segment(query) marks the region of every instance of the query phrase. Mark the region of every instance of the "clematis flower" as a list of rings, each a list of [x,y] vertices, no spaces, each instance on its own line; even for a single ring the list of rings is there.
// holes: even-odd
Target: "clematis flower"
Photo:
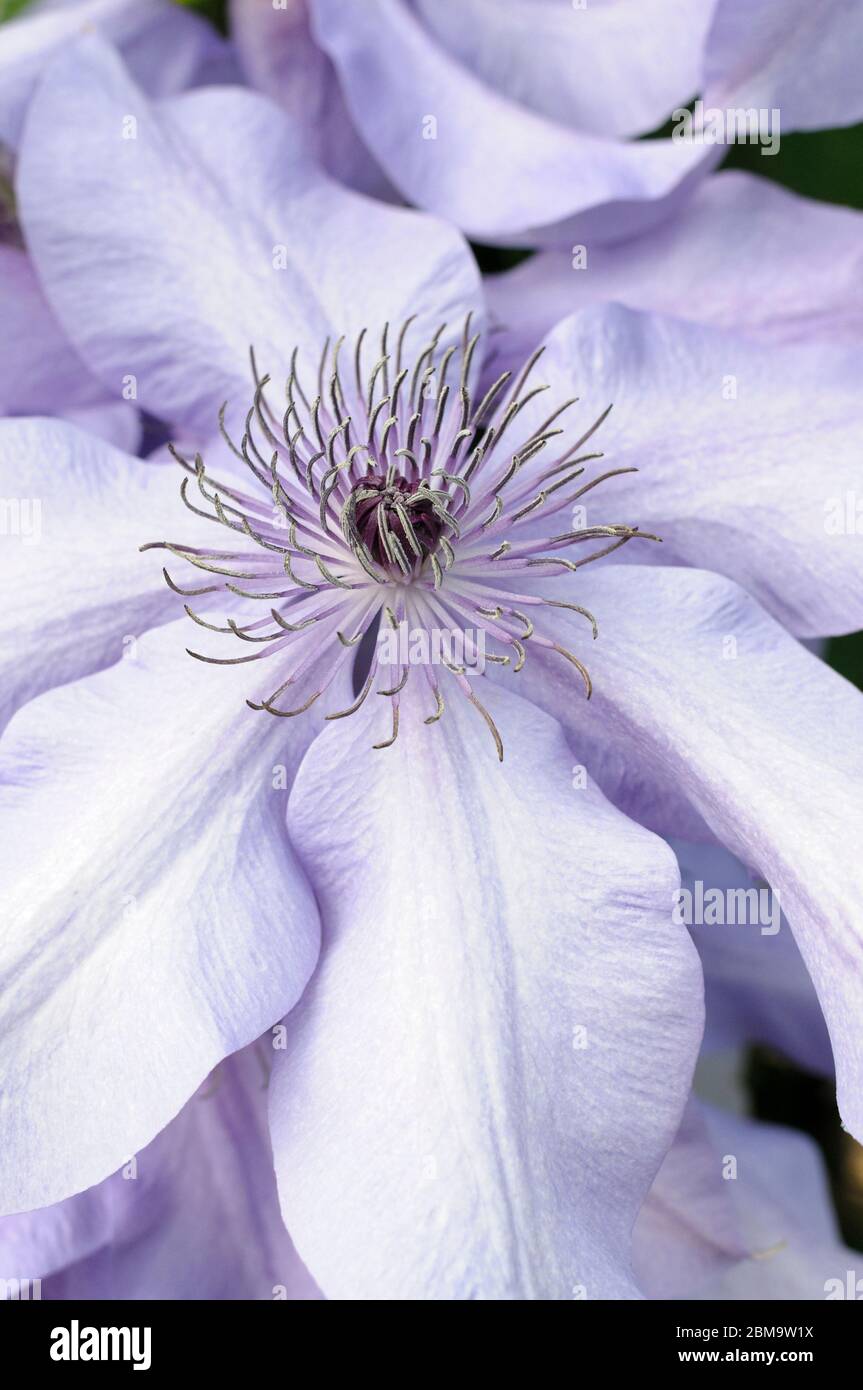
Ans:
[[[293,1013],[278,1061],[307,1080],[271,1082],[273,1136],[296,1196],[280,1174],[282,1203],[309,1211],[308,1183],[321,1146],[340,1150],[330,1127],[348,1121],[342,1086],[360,1099],[353,1163],[375,1187],[339,1203],[348,1242],[304,1228],[296,1248],[327,1297],[569,1297],[572,1282],[585,1282],[600,1296],[634,1296],[629,1267],[630,1227],[680,1116],[701,1028],[700,973],[684,928],[669,928],[667,905],[678,877],[668,849],[605,802],[594,786],[572,794],[569,751],[558,725],[510,694],[492,691],[491,713],[514,743],[501,770],[489,751],[486,730],[466,700],[430,731],[405,700],[402,733],[385,764],[366,709],[319,734],[307,719],[286,722],[247,710],[245,667],[214,672],[185,656],[187,618],[140,637],[134,657],[29,702],[7,727],[3,743],[4,810],[18,827],[3,843],[18,864],[5,901],[15,927],[3,946],[3,1054],[4,1206],[28,1208],[97,1182],[154,1137],[217,1060],[278,1019],[303,990],[316,964],[321,917],[331,971],[307,1006],[334,1016],[313,1025],[330,1050],[328,1078],[317,1043],[303,1062],[310,1024]],[[6,423],[9,464],[28,455],[66,476],[86,442],[66,425]],[[308,1169],[288,1152],[301,1137],[281,1095],[283,1085],[304,1111]],[[333,893],[350,884],[360,915],[352,931]],[[511,1232],[507,1211],[531,1198],[531,1228]],[[344,1191],[346,1155],[333,1163],[326,1182]],[[535,830],[539,801],[553,814],[554,835]],[[412,826],[391,812],[399,789],[412,807]],[[319,866],[318,831],[326,836],[334,881]],[[497,1152],[520,1135],[533,1135],[528,1152]],[[328,1223],[332,1194],[320,1193],[314,1217]],[[321,777],[342,810],[321,811]],[[379,873],[381,834],[396,875]],[[634,1117],[641,1136],[635,1153],[623,1146]],[[307,1083],[325,1109],[316,1113],[300,1096]],[[284,823],[284,785],[291,787],[290,841]],[[435,1234],[433,1245],[407,1237],[417,1225]],[[331,758],[349,778],[342,791],[332,777]],[[158,464],[138,464],[148,480],[165,472]],[[62,1049],[47,1043],[63,1016]],[[71,834],[66,794],[80,807]],[[507,817],[490,815],[506,788]],[[447,863],[446,898],[437,884],[439,864]],[[565,887],[574,873],[581,885],[577,899]],[[36,1016],[47,1045],[34,1047]],[[307,787],[294,775],[303,753]],[[139,494],[139,521],[151,527]]]
[[[624,241],[678,212],[722,154],[722,147],[665,139],[635,140],[660,128],[674,112],[701,94],[707,106],[780,110],[782,132],[854,123],[863,116],[854,56],[863,37],[858,6],[837,0],[813,10],[805,1],[692,0],[683,7],[672,0],[616,0],[598,5],[549,0],[529,5],[509,0],[491,7],[479,0],[449,6],[430,0],[374,0],[348,7],[335,0],[296,0],[275,8],[265,0],[232,0],[232,29],[248,79],[314,127],[324,106],[328,115],[317,151],[336,175],[380,182],[380,169],[407,200],[444,216],[480,242],[570,247],[574,240]]]
[[[380,206],[332,184],[292,142],[292,127],[266,99],[223,89],[150,105],[107,49],[90,39],[59,59],[31,107],[18,175],[22,221],[50,302],[79,353],[99,378],[132,371],[147,409],[176,427],[195,514],[174,497],[175,467],[127,458],[58,421],[3,422],[0,433],[4,478],[52,478],[42,547],[18,547],[8,647],[17,707],[0,744],[0,857],[11,927],[0,948],[0,1196],[7,1212],[55,1203],[104,1179],[163,1130],[215,1065],[288,1015],[267,1093],[281,1212],[301,1259],[326,1298],[508,1298],[633,1297],[632,1226],[681,1122],[702,1030],[702,980],[695,947],[671,912],[680,873],[663,833],[717,839],[777,886],[828,1019],[845,1122],[859,1130],[860,939],[850,892],[860,698],[792,637],[860,625],[858,540],[827,535],[819,524],[824,490],[845,490],[854,474],[860,402],[853,353],[763,348],[728,333],[617,309],[574,314],[480,411],[470,328],[462,358],[443,323],[483,322],[477,273],[459,236],[427,216]],[[363,607],[396,613],[403,603],[487,621],[494,660],[482,679],[482,716],[451,671],[422,662],[397,695],[388,672],[349,718],[326,719],[357,698],[351,667]],[[170,544],[199,617],[255,661],[212,667],[185,654],[193,624],[161,576],[153,539]],[[570,524],[549,536],[548,468],[575,459],[611,400],[615,408],[595,433],[607,458],[564,485]],[[596,496],[615,508],[594,524],[618,550],[574,573],[561,559],[585,550],[570,511]],[[284,720],[277,686],[290,677],[297,704],[329,682],[306,712]],[[119,112],[138,115],[138,142],[114,139]],[[804,419],[788,407],[804,378],[813,398]],[[430,677],[453,685],[440,719]],[[399,735],[382,715],[399,698]],[[612,470],[596,493],[571,494]]]
[[[31,97],[52,57],[79,34],[96,29],[112,39],[145,89],[163,96],[193,85],[225,80],[235,71],[231,50],[202,19],[166,0],[80,0],[79,4],[40,0],[0,27],[0,298],[4,313],[4,332],[0,346],[0,411],[3,415],[54,414],[73,421],[122,448],[135,451],[140,439],[140,422],[121,377],[103,385],[90,372],[65,337],[46,299],[29,257],[18,220],[14,184],[16,158]]]

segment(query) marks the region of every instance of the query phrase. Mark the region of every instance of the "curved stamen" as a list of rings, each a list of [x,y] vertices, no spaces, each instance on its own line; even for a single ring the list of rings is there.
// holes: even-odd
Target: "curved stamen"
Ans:
[[[253,391],[238,444],[226,426],[227,402],[218,412],[219,436],[228,450],[222,478],[215,476],[199,453],[192,460],[170,446],[182,475],[180,500],[197,517],[230,531],[229,548],[150,542],[214,579],[206,585],[183,587],[163,569],[166,584],[183,599],[222,591],[230,602],[266,603],[266,615],[244,622],[233,613],[220,623],[184,607],[197,626],[257,647],[252,653],[224,657],[190,654],[213,665],[233,665],[276,657],[283,679],[267,698],[247,704],[281,718],[295,717],[320,699],[348,660],[363,663],[360,692],[350,707],[325,713],[328,720],[349,717],[363,706],[380,670],[377,647],[369,654],[361,641],[382,614],[391,632],[411,622],[422,634],[447,638],[446,655],[413,657],[401,649],[378,693],[391,702],[392,734],[373,747],[388,748],[399,738],[401,704],[414,663],[424,665],[435,708],[422,722],[438,723],[447,708],[442,684],[452,680],[485,721],[502,759],[503,738],[472,682],[485,678],[484,664],[517,674],[524,668],[531,645],[555,652],[576,669],[590,697],[591,677],[580,658],[540,629],[539,607],[567,609],[585,618],[597,638],[596,618],[579,604],[543,594],[518,592],[518,578],[559,579],[635,540],[660,539],[618,522],[567,530],[536,526],[632,467],[611,468],[592,476],[585,470],[603,454],[581,452],[608,416],[610,405],[575,437],[570,421],[578,400],[573,396],[541,414],[535,404],[548,387],[532,377],[544,351],[537,348],[516,375],[504,371],[475,402],[471,386],[480,338],[466,316],[459,341],[445,342],[445,323],[412,356],[409,345],[417,316],[411,315],[398,326],[383,325],[378,353],[367,352],[368,332],[362,328],[352,346],[353,369],[343,374],[344,337],[328,338],[315,365],[316,392],[303,389],[297,350],[291,353],[282,418],[267,396],[272,383],[249,348]],[[483,640],[482,667],[452,655],[455,639],[472,633]],[[302,680],[308,697],[287,710],[275,703]],[[560,553],[576,545],[589,550],[580,560]],[[551,444],[556,457],[541,466]],[[245,482],[234,481],[240,464]],[[200,500],[189,495],[194,480]]]

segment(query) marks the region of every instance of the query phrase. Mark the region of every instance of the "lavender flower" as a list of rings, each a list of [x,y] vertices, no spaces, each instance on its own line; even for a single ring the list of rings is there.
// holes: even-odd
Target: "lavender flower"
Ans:
[[[482,242],[567,247],[580,240],[617,242],[649,230],[680,208],[721,156],[723,147],[669,139],[640,140],[701,93],[708,109],[780,112],[782,132],[850,123],[863,118],[863,102],[852,56],[863,40],[859,7],[839,0],[814,8],[804,0],[687,0],[620,0],[599,4],[555,0],[533,5],[507,0],[492,6],[478,0],[449,5],[432,0],[369,0],[361,5],[315,0],[274,8],[265,0],[233,0],[233,31],[248,77],[309,127],[308,138],[336,175],[379,192],[385,176],[407,200],[444,216]]]
[[[528,373],[486,383],[472,327],[458,346],[440,324],[484,321],[478,278],[459,235],[424,215],[378,206],[327,181],[268,101],[228,89],[150,105],[107,49],[91,38],[60,58],[31,105],[17,179],[22,225],[53,310],[88,367],[106,384],[131,372],[144,408],[175,426],[191,513],[172,500],[175,469],[130,459],[58,421],[2,422],[3,487],[45,491],[43,545],[16,547],[15,602],[6,606],[10,722],[0,746],[0,861],[11,925],[2,942],[0,1194],[7,1212],[59,1201],[103,1179],[163,1130],[218,1061],[277,1025],[268,1109],[281,1211],[301,1258],[326,1297],[548,1298],[636,1296],[631,1230],[682,1119],[703,1026],[701,968],[686,929],[671,913],[680,874],[663,834],[720,841],[778,889],[830,1027],[845,1123],[862,1131],[857,1027],[863,995],[850,828],[859,824],[860,698],[793,637],[860,626],[859,539],[824,530],[823,499],[854,486],[860,405],[855,351],[762,347],[734,334],[614,307],[565,317]],[[352,670],[363,632],[386,611],[443,627],[478,626],[494,656],[481,679],[421,662],[416,679],[391,657],[350,718],[376,660]],[[214,669],[185,655],[189,624],[145,542],[156,539],[189,564],[195,615],[253,658]],[[596,544],[615,551],[580,571],[562,562]],[[117,137],[129,113],[138,121],[135,141]],[[788,409],[804,380],[807,413]],[[601,518],[572,515],[604,498]],[[582,458],[600,440],[608,462]]]
[[[164,96],[197,84],[225,80],[233,71],[233,59],[227,46],[203,20],[166,0],[84,0],[63,4],[36,2],[15,19],[0,25],[0,291],[4,312],[4,331],[0,348],[0,414],[57,414],[82,426],[124,449],[135,451],[140,441],[139,419],[131,398],[120,382],[105,387],[89,371],[68,342],[47,301],[27,254],[18,220],[14,188],[15,166],[29,103],[52,57],[83,32],[96,29],[112,39],[147,92]]]

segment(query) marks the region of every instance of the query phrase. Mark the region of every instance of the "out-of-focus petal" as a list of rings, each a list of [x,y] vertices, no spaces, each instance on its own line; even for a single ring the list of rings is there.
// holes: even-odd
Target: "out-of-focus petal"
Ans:
[[[663,125],[672,109],[689,101],[701,88],[704,41],[717,0],[696,0],[682,9],[676,0],[616,0],[598,5],[573,5],[571,0],[500,0],[491,10],[485,0],[464,0],[457,6],[442,5],[433,0],[413,0],[413,5],[435,40],[493,91],[558,123],[600,137],[640,135]]]
[[[704,1046],[712,1050],[756,1042],[773,1046],[804,1068],[830,1076],[833,1072],[833,1058],[825,1023],[813,985],[782,909],[779,894],[720,846],[680,842],[673,843],[681,869],[682,888],[693,896],[682,900],[681,909],[699,952],[704,970],[707,1013]]]
[[[71,3],[31,4],[23,14],[0,29],[0,139],[14,148],[19,141],[29,99],[51,57],[81,34],[96,29],[120,49],[135,78],[152,96],[169,96],[195,83],[224,80],[234,71],[230,51],[211,25],[198,16],[168,0],[75,0]]]
[[[720,0],[707,42],[704,81],[706,106],[779,110],[782,130],[807,130],[852,124],[863,119],[863,94],[859,58],[863,45],[863,9],[857,0],[823,0],[816,6],[808,0]]]
[[[127,454],[136,455],[142,446],[144,435],[141,416],[131,405],[121,400],[116,400],[94,405],[63,409],[63,418],[84,432],[93,435]]]
[[[65,337],[47,302],[25,251],[20,247],[0,244],[0,299],[3,305],[4,329],[0,342],[0,415],[46,414],[71,419],[120,447],[135,449],[139,431],[137,410],[121,398],[122,379],[114,383],[113,401]]]
[[[634,1236],[634,1267],[647,1296],[664,1299],[824,1299],[832,1279],[845,1287],[855,1256],[839,1240],[823,1163],[813,1143],[799,1132],[734,1116],[693,1101],[636,1224]]]
[[[4,330],[0,344],[0,414],[59,414],[63,407],[90,406],[105,399],[105,391],[91,374],[66,338],[44,297],[33,268],[24,249],[0,244],[0,292],[3,304]]]
[[[722,1180],[722,1159],[713,1149],[702,1104],[693,1097],[688,1102],[681,1125],[637,1219],[633,1235],[633,1270],[647,1297],[662,1299],[693,1298],[706,1283],[720,1277],[751,1254],[728,1185]]]
[[[669,211],[658,206],[688,177],[714,163],[716,150],[681,141],[661,140],[628,143],[566,127],[515,102],[470,72],[435,40],[408,7],[391,0],[364,0],[363,6],[346,6],[338,0],[311,0],[312,31],[337,68],[347,106],[363,140],[407,199],[447,218],[479,240],[566,245],[572,234],[572,218],[598,205],[608,205],[602,233],[617,238]],[[695,25],[700,24],[706,7],[698,3]],[[574,59],[570,82],[577,89],[577,63]],[[572,14],[573,34],[584,15]],[[634,110],[630,104],[624,124],[629,124]],[[497,10],[489,24],[501,24]]]
[[[305,0],[290,0],[279,8],[267,0],[230,0],[231,34],[249,83],[286,108],[298,134],[302,132],[314,157],[337,179],[360,192],[397,201],[397,195],[362,140],[347,111],[332,63],[312,37]]]
[[[0,1278],[42,1281],[42,1299],[151,1299],[218,1300],[314,1299],[320,1295],[296,1254],[280,1215],[266,1116],[266,1089],[271,1038],[266,1036],[250,1048],[225,1060],[198,1093],[140,1154],[129,1156],[119,1171],[93,1188],[53,1206],[0,1219]]]
[[[417,712],[421,671],[403,694],[402,731],[392,749],[374,751],[385,715],[368,707],[316,740],[300,769],[290,800],[290,832],[315,889],[325,927],[322,963],[306,996],[287,1021],[287,1050],[277,1053],[271,1088],[271,1124],[283,1212],[300,1254],[328,1298],[502,1299],[636,1296],[629,1274],[629,1241],[634,1215],[678,1123],[701,1030],[701,981],[693,947],[670,922],[669,901],[678,877],[664,845],[612,810],[593,787],[572,790],[568,750],[555,723],[514,696],[490,689],[491,715],[507,721],[510,737],[502,766],[479,713],[456,693],[437,726],[425,729]]]

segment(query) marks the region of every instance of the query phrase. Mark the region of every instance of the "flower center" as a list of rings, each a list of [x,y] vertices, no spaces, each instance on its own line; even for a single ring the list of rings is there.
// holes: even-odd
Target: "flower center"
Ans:
[[[353,486],[342,509],[340,518],[343,532],[350,545],[364,547],[367,558],[391,573],[407,575],[420,568],[428,556],[437,550],[444,526],[437,499],[433,496],[427,484],[414,485],[391,469],[386,475],[375,473],[368,474]]]
[[[344,339],[324,344],[317,371],[317,390],[303,383],[295,352],[286,384],[287,411],[269,399],[252,355],[256,389],[239,444],[221,423],[228,475],[216,480],[199,455],[192,461],[173,451],[185,474],[180,493],[189,510],[222,528],[215,546],[154,542],[201,573],[207,581],[183,588],[165,571],[166,582],[182,596],[227,605],[222,622],[185,608],[200,628],[238,638],[243,651],[233,656],[190,654],[214,665],[249,663],[260,683],[250,707],[285,719],[302,713],[350,674],[356,698],[345,708],[328,709],[328,721],[353,714],[373,692],[389,702],[392,733],[375,748],[389,747],[398,735],[402,693],[417,665],[423,668],[411,686],[411,704],[434,705],[423,722],[433,725],[443,716],[447,691],[467,698],[487,723],[502,758],[503,742],[475,687],[497,668],[518,677],[531,650],[563,657],[576,670],[589,697],[591,681],[582,659],[556,640],[549,611],[568,608],[598,630],[590,611],[536,582],[560,580],[645,534],[621,522],[586,524],[582,500],[606,479],[635,470],[622,466],[584,479],[585,467],[603,454],[583,451],[609,410],[585,427],[568,424],[575,397],[546,412],[540,401],[546,386],[529,384],[542,349],[535,351],[516,376],[506,370],[474,401],[471,364],[480,335],[471,336],[469,315],[458,346],[441,346],[445,325],[410,359],[406,356],[408,318],[391,344],[386,324],[371,362],[365,329],[354,342],[352,367],[340,357]],[[482,649],[482,667],[458,653]],[[382,642],[394,633],[411,640]]]

